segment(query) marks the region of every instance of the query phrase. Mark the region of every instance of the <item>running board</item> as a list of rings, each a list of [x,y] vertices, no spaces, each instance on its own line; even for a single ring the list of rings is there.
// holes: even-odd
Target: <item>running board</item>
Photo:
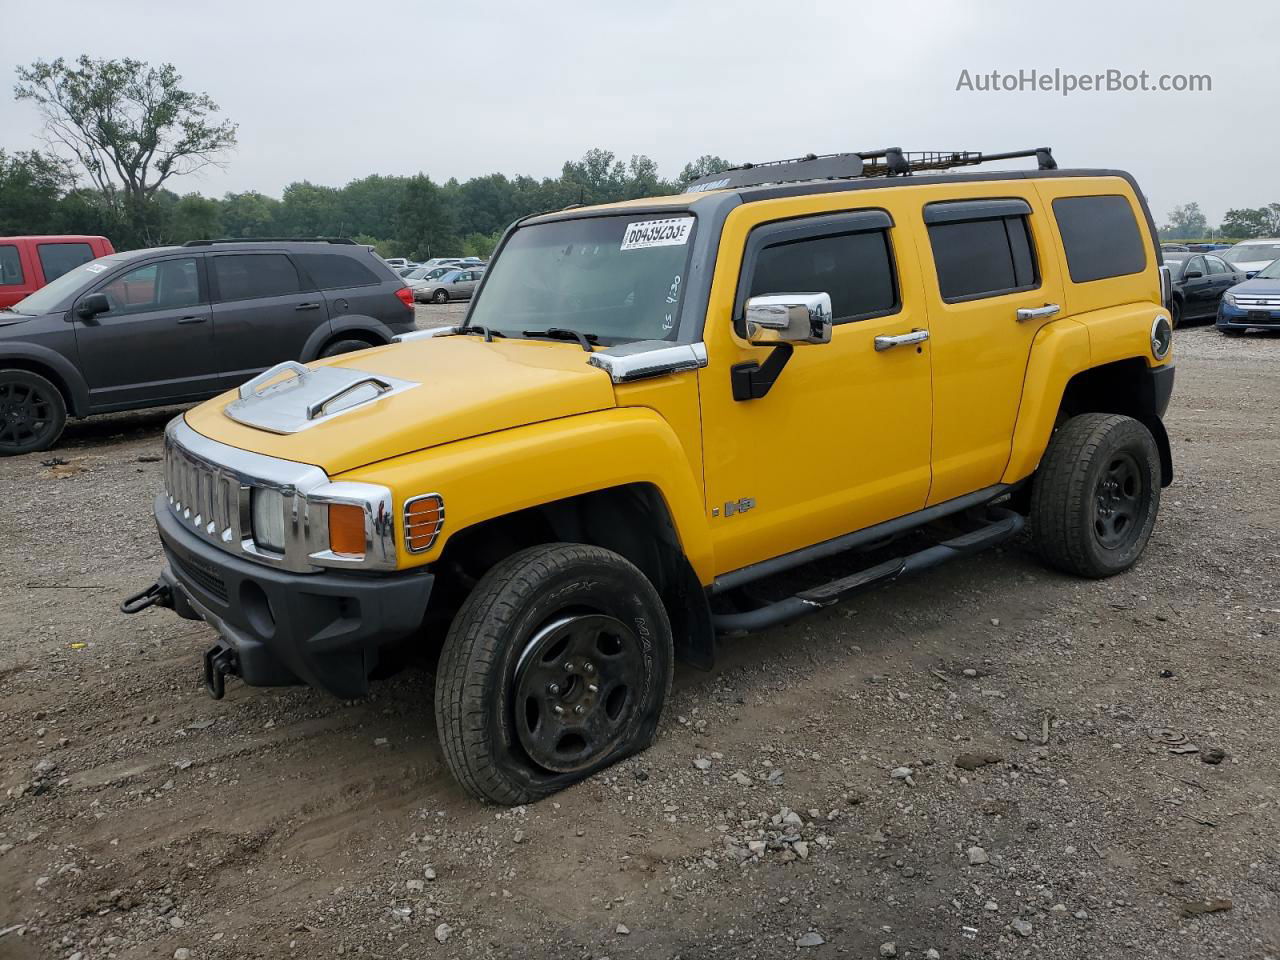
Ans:
[[[727,614],[713,614],[713,623],[718,633],[731,635],[748,633],[785,623],[837,603],[863,588],[931,568],[953,558],[974,553],[1013,537],[1023,528],[1025,521],[1020,514],[1001,508],[992,508],[992,521],[979,529],[953,538],[904,557],[890,560],[846,577],[829,582],[751,611]]]

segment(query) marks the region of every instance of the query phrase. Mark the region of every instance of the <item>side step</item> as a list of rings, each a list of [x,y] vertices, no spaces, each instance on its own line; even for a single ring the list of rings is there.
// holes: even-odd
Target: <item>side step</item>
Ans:
[[[857,591],[877,583],[892,581],[904,575],[923,571],[954,558],[974,553],[1015,536],[1024,526],[1025,520],[1020,514],[1001,508],[992,508],[990,523],[976,530],[953,538],[904,557],[893,559],[856,573],[798,593],[784,599],[750,611],[727,614],[713,614],[713,623],[718,633],[731,635],[748,633],[788,622],[806,614],[835,604]]]

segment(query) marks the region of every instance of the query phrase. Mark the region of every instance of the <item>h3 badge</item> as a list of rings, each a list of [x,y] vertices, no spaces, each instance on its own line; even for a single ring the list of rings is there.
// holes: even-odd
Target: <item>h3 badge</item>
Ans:
[[[748,497],[733,501],[727,501],[723,507],[723,516],[728,517],[746,512],[756,507],[756,501],[752,498]],[[721,507],[713,507],[712,516],[720,516],[721,512]]]

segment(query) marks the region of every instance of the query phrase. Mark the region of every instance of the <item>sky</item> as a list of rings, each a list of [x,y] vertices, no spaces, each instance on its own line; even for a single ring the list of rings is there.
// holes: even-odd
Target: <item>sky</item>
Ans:
[[[333,0],[220,0],[215,5],[130,0],[42,3],[0,0],[0,150],[40,147],[40,119],[33,106],[12,99],[13,68],[42,58],[125,57],[175,64],[189,89],[207,92],[238,126],[239,145],[220,168],[170,182],[179,193],[257,190],[274,196],[295,179],[336,186],[370,174],[427,174],[438,181],[498,173],[552,176],[591,147],[651,156],[671,178],[690,160],[709,152],[737,162],[886,147],[996,152],[1050,145],[1060,166],[1119,168],[1134,173],[1161,224],[1174,205],[1196,200],[1214,225],[1228,209],[1280,201],[1275,71],[1280,4],[1251,3],[1242,8],[1176,0],[1149,3],[1087,0],[1051,5],[1011,0],[960,3],[924,0],[877,5],[813,0],[709,2],[588,2],[356,3]],[[1209,75],[1209,91],[981,91],[980,75],[1069,74],[1168,75]]]

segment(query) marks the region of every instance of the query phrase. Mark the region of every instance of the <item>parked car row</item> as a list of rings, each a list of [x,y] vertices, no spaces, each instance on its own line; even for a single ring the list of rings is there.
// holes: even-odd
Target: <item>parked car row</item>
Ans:
[[[1175,326],[1194,320],[1212,320],[1223,334],[1240,334],[1252,328],[1280,329],[1280,258],[1280,239],[1260,239],[1241,242],[1217,253],[1170,250],[1171,244],[1162,244],[1163,262],[1169,267],[1173,283],[1172,313]]]
[[[403,281],[367,246],[345,241],[210,241],[108,254],[75,267],[0,312],[0,456],[46,450],[56,442],[68,417],[195,401],[232,389],[281,361],[308,361],[386,343],[414,329],[413,295]]]

